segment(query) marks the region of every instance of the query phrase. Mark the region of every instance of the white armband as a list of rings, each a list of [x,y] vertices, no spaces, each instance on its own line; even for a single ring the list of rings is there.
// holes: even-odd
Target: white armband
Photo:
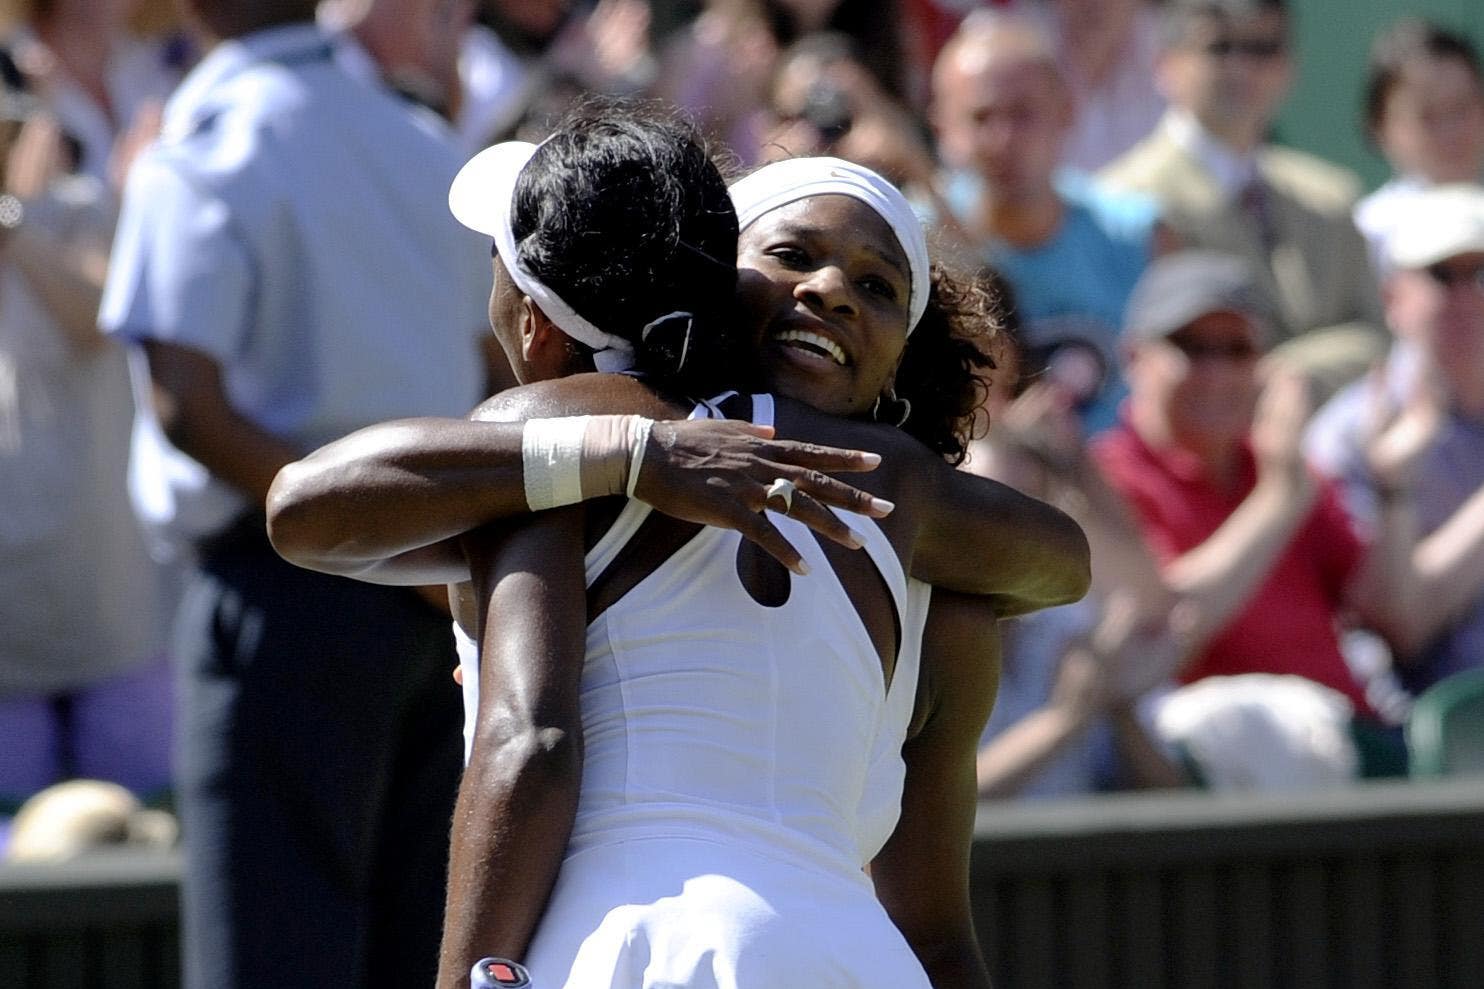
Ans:
[[[582,501],[581,467],[583,438],[590,416],[527,420],[522,435],[523,480],[527,502],[532,512],[572,504]]]
[[[586,499],[627,493],[632,498],[654,420],[636,415],[600,415],[528,420],[522,430],[523,478],[527,504],[534,511],[574,504]]]
[[[635,416],[632,452],[628,466],[628,476],[625,490],[628,497],[634,498],[640,472],[654,422],[652,419]]]

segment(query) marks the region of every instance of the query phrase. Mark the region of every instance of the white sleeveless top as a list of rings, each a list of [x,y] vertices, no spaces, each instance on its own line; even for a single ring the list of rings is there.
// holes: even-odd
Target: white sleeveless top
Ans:
[[[736,573],[740,534],[710,527],[703,530],[589,625],[581,690],[585,753],[579,809],[558,885],[527,959],[537,986],[622,986],[793,985],[857,987],[928,985],[920,967],[876,900],[862,869],[891,834],[899,814],[904,770],[900,751],[914,703],[929,587],[907,580],[895,552],[873,520],[845,515],[889,588],[901,622],[902,642],[889,687],[868,632],[810,530],[776,513],[770,517],[811,566],[808,578],[791,575],[788,599],[778,607],[762,606],[750,596]],[[590,586],[638,530],[651,509],[632,500],[585,560]],[[772,399],[754,395],[754,422],[772,423]],[[466,698],[478,677],[465,668]]]

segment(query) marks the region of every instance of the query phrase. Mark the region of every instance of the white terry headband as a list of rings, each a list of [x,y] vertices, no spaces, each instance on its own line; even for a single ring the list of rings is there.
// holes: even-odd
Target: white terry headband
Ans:
[[[519,289],[530,298],[553,323],[569,336],[593,348],[595,363],[599,371],[623,371],[633,367],[633,345],[624,338],[604,332],[580,315],[520,262],[517,244],[512,225],[513,197],[519,175],[539,146],[525,142],[512,141],[495,145],[481,152],[465,164],[454,179],[449,191],[449,206],[452,213],[463,225],[493,238],[506,269]]]
[[[893,184],[872,170],[857,164],[833,157],[804,157],[779,161],[762,167],[734,183],[729,190],[739,221],[739,230],[744,230],[767,212],[803,199],[821,195],[838,194],[848,196],[866,204],[886,221],[908,258],[911,277],[908,334],[916,327],[927,307],[930,291],[930,264],[925,234],[921,223],[904,196]]]

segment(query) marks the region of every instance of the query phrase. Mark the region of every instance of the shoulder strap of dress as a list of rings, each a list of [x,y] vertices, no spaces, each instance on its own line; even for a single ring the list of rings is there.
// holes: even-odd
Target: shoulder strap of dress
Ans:
[[[776,416],[776,408],[774,398],[770,393],[756,393],[751,396],[752,404],[752,420],[755,425],[771,426],[775,424]]]
[[[899,619],[903,626],[902,633],[905,641],[908,604],[907,576],[897,552],[874,519],[832,507],[832,511],[845,523],[861,536],[864,542],[863,548],[889,588]]]

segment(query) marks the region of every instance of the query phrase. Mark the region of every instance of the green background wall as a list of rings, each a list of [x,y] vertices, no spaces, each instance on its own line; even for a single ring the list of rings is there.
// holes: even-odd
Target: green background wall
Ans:
[[[1386,178],[1386,164],[1366,145],[1361,126],[1362,91],[1371,41],[1377,32],[1403,16],[1420,15],[1470,35],[1476,45],[1484,50],[1484,0],[1288,0],[1295,21],[1299,77],[1277,125],[1277,140],[1330,159],[1357,171],[1371,188]]]

